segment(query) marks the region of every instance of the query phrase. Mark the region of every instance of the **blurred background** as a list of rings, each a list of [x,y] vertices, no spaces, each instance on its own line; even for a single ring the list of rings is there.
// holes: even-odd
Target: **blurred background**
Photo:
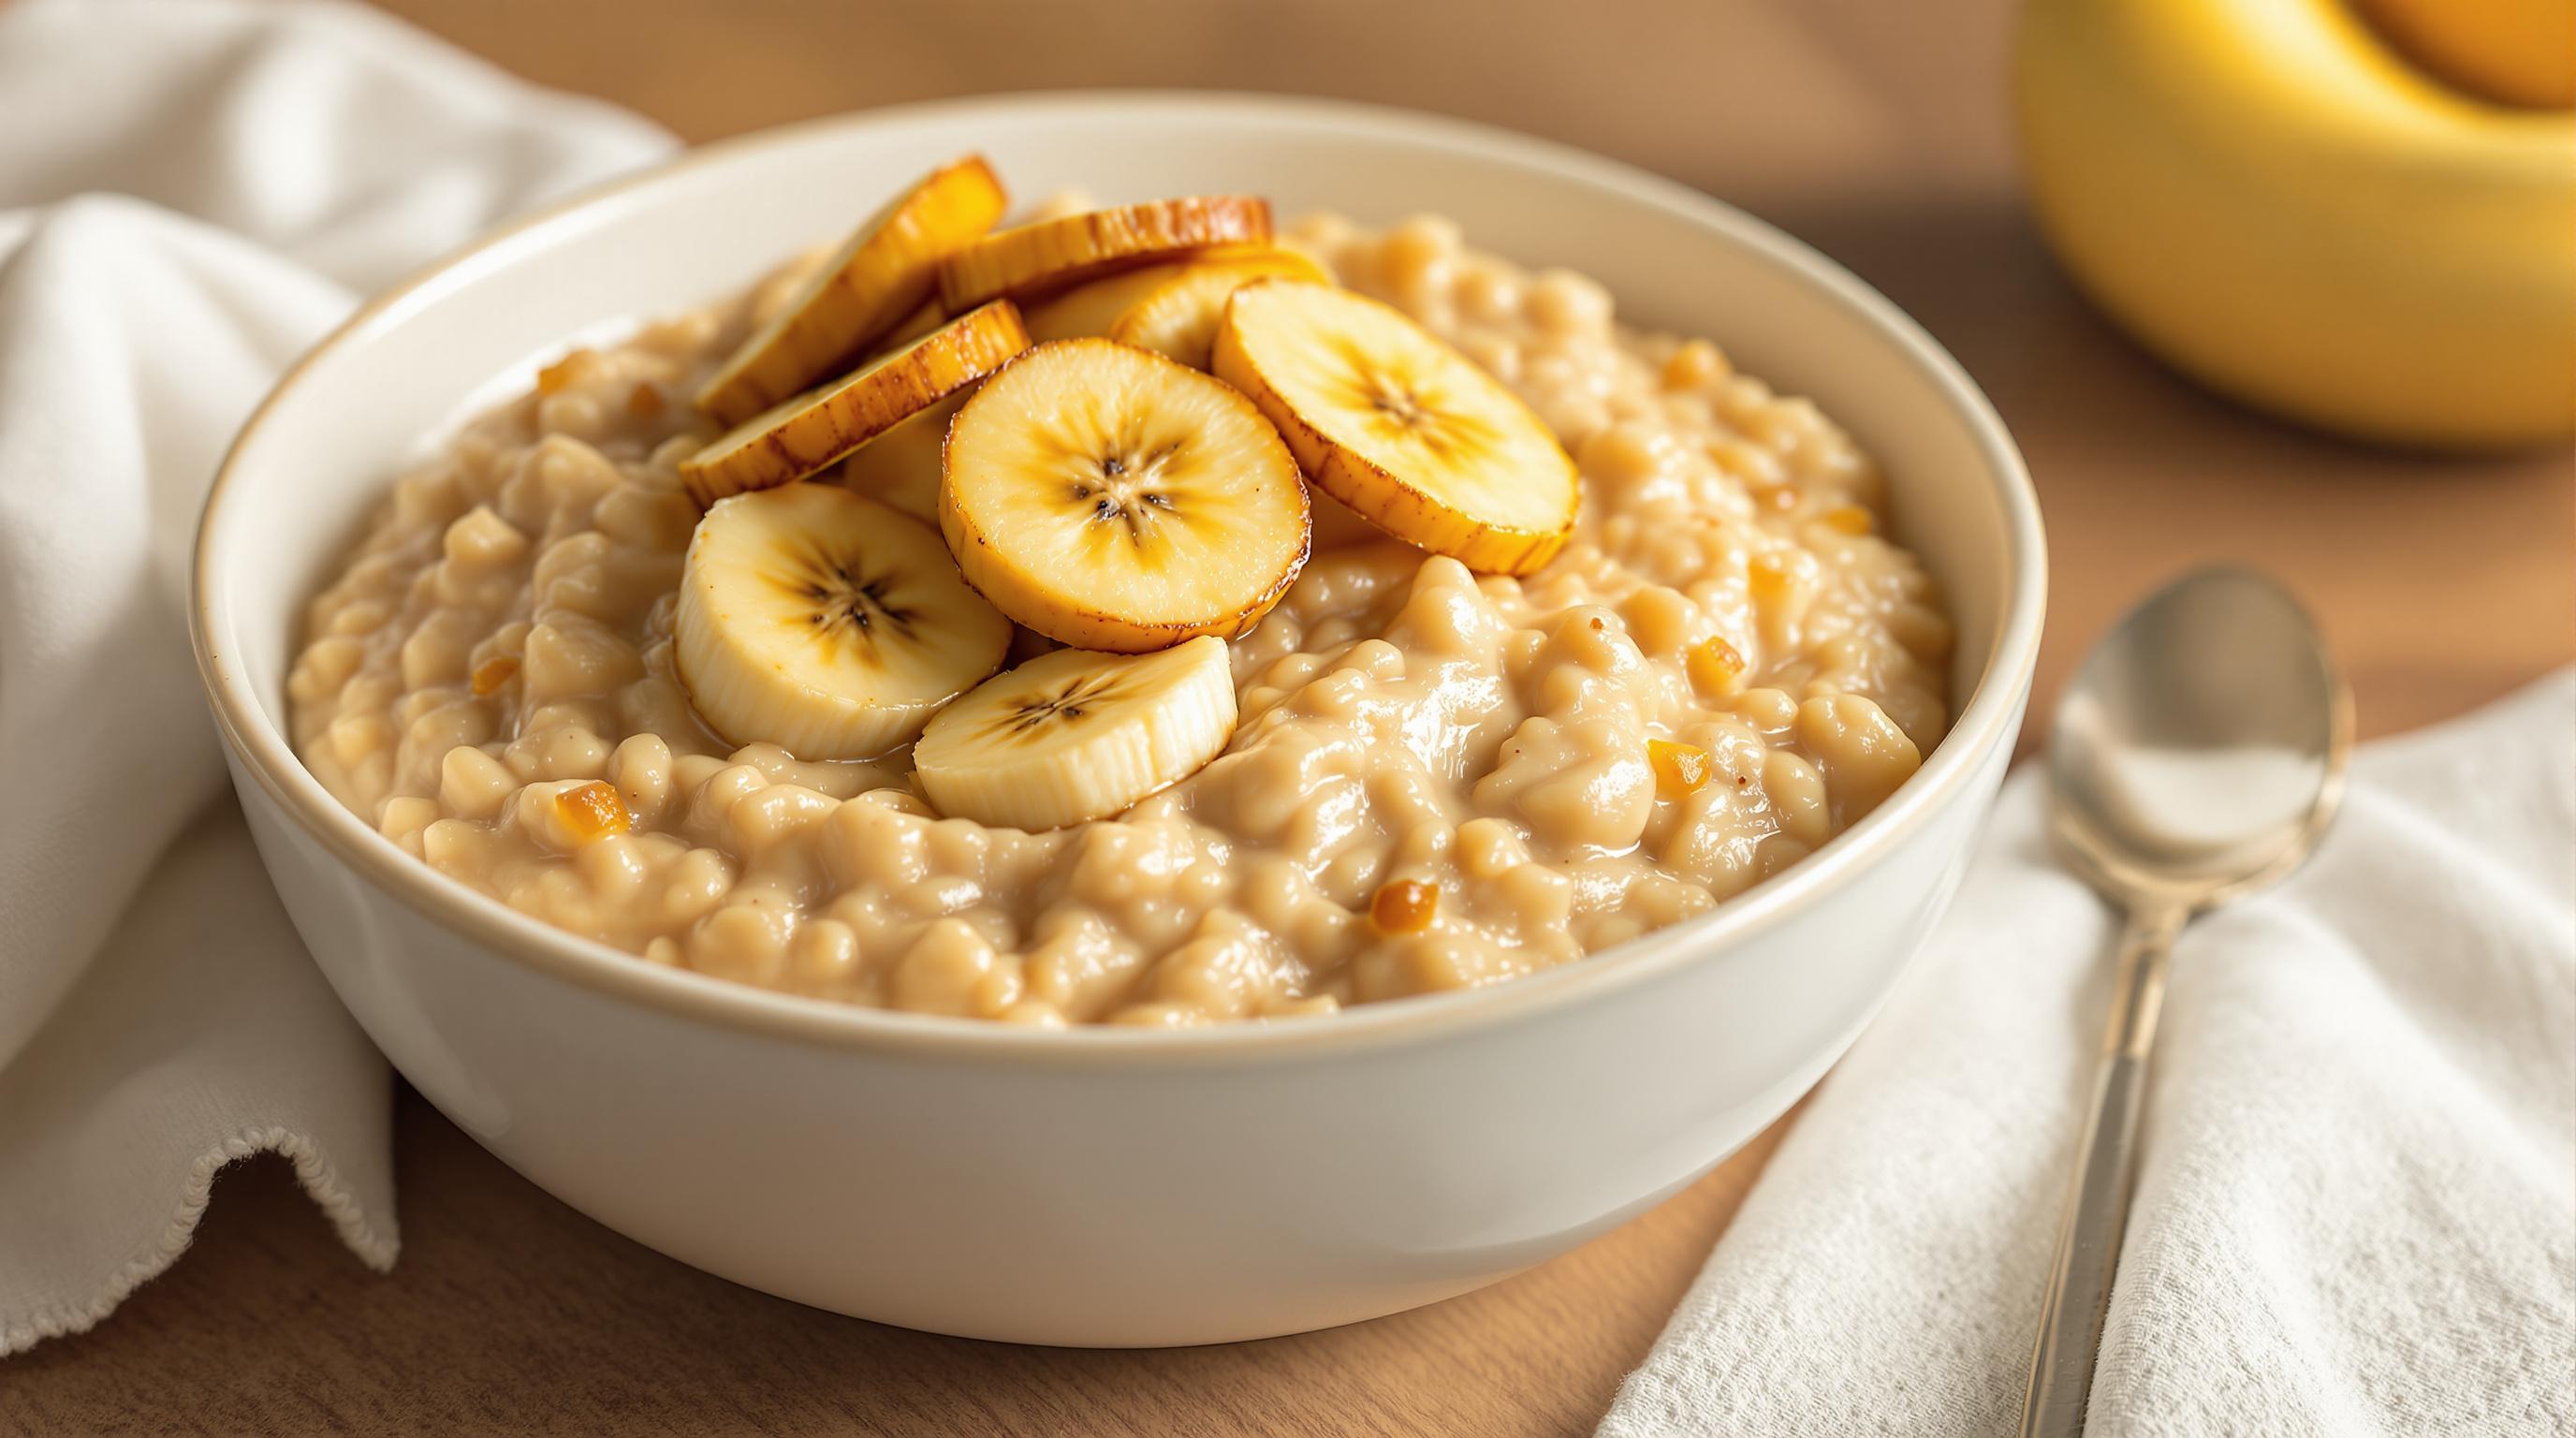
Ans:
[[[693,143],[830,112],[998,91],[1100,87],[1191,87],[1321,95],[1440,112],[1548,137],[1641,165],[1752,211],[1838,258],[1910,311],[1964,362],[2013,427],[2041,487],[2055,567],[2049,645],[2032,714],[2042,716],[2070,661],[2132,598],[2193,560],[2232,557],[2270,567],[2316,607],[2354,675],[2365,733],[2405,728],[2468,708],[2576,655],[2576,490],[2564,445],[2477,459],[2352,443],[2262,417],[2181,378],[2097,315],[2049,255],[2025,198],[2011,100],[2014,0],[1591,0],[1575,5],[1520,0],[1122,0],[1113,7],[1013,0],[912,4],[805,0],[388,0],[385,8],[529,78],[630,106]],[[2437,0],[2462,11],[2565,10],[2564,0]],[[2382,23],[2426,6],[2371,0]]]
[[[2405,729],[2472,708],[2576,657],[2576,476],[2564,438],[2479,456],[2360,441],[2272,418],[2181,376],[2079,293],[2035,222],[2015,122],[2012,0],[1021,0],[388,0],[384,9],[526,78],[632,108],[694,143],[829,113],[993,92],[1099,87],[1210,88],[1336,97],[1453,115],[1550,138],[1643,166],[1753,212],[1835,257],[1917,316],[1991,394],[2029,459],[2046,511],[2054,576],[2031,743],[2071,662],[2128,605],[2174,572],[2209,559],[2248,561],[2278,574],[2316,610],[2353,679],[2366,734]],[[58,1414],[138,1414],[181,1393],[211,1431],[251,1429],[286,1405],[372,1432],[432,1411],[458,1432],[524,1423],[581,1432],[616,1414],[629,1431],[799,1431],[834,1424],[1065,1431],[1074,1412],[1106,1431],[1588,1432],[1750,1187],[1780,1130],[1638,1221],[1507,1285],[1372,1324],[1262,1344],[1145,1354],[1061,1355],[836,1323],[672,1264],[588,1222],[514,1176],[406,1090],[396,1125],[407,1241],[400,1283],[372,1279],[341,1253],[280,1159],[258,1159],[227,1176],[191,1255],[98,1331],[14,1360],[19,1400]],[[2365,0],[2033,0],[2063,15],[2360,4]],[[2392,11],[2568,15],[2571,0],[2366,0]],[[2419,116],[2469,106],[2387,62],[2382,78]],[[2139,221],[2226,217],[2146,190]],[[2347,198],[2394,225],[2425,208],[2363,187]],[[2477,276],[2492,270],[2401,253],[2400,271]],[[2342,321],[2385,341],[2366,292]],[[2061,35],[2066,64],[2121,58]],[[2576,145],[2564,145],[2557,190],[2576,196]],[[2218,127],[2204,138],[2233,153],[2259,138]],[[2078,98],[2111,94],[2077,69],[2062,74]],[[2119,133],[2153,132],[2145,112],[2108,116]],[[2537,322],[2576,346],[2576,315]],[[2461,190],[2458,213],[2477,223],[2479,195]],[[2575,224],[2539,242],[2576,248]],[[2200,93],[2188,62],[2168,77]]]

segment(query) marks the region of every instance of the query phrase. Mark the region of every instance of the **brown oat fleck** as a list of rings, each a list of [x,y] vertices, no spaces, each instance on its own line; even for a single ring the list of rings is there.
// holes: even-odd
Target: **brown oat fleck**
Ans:
[[[597,362],[595,353],[587,349],[575,349],[556,362],[541,369],[536,378],[536,390],[539,395],[552,396],[580,381]]]
[[[556,800],[568,829],[585,841],[625,832],[631,827],[631,820],[615,787],[603,781],[590,781],[559,792]]]
[[[520,669],[520,661],[515,657],[502,655],[489,658],[473,670],[470,681],[473,694],[478,697],[487,697],[502,688]]]
[[[1647,744],[1649,762],[1657,777],[1658,789],[1668,798],[1684,797],[1702,788],[1708,781],[1712,768],[1710,756],[1705,750],[1693,745],[1651,738]]]
[[[1748,666],[1742,652],[1722,636],[1710,636],[1688,652],[1687,665],[1693,683],[1712,696],[1723,697],[1737,691]]]
[[[1418,880],[1400,879],[1382,884],[1371,900],[1370,911],[1371,924],[1382,934],[1417,933],[1430,925],[1436,913],[1439,891],[1435,885]]]

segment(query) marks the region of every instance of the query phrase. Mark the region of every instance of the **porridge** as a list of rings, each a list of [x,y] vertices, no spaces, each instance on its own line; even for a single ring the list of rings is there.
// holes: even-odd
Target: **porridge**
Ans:
[[[882,240],[794,263],[737,299],[645,323],[623,342],[569,353],[406,475],[311,610],[289,689],[294,746],[335,797],[429,866],[550,923],[658,963],[836,1002],[1036,1024],[1187,1024],[1290,1015],[1501,980],[1567,962],[1696,914],[1808,855],[1907,780],[1945,729],[1949,623],[1918,561],[1883,535],[1882,484],[1869,458],[1807,400],[1776,396],[1709,342],[1630,327],[1592,280],[1505,264],[1431,217],[1372,232],[1332,216],[1153,225],[1057,230],[1057,249],[998,253],[999,187],[880,213],[871,228],[983,237],[938,265],[890,263]],[[866,328],[881,356],[854,370],[842,340]]]

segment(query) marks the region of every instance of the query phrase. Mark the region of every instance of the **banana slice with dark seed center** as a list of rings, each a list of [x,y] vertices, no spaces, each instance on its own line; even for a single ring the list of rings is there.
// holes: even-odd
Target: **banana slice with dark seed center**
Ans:
[[[1214,345],[1213,372],[1249,396],[1278,427],[1310,482],[1387,533],[1486,572],[1523,574],[1543,566],[1565,543],[1577,514],[1579,491],[1576,467],[1554,435],[1511,391],[1468,359],[1390,306],[1327,285],[1263,278],[1233,291]]]
[[[919,788],[942,813],[1032,831],[1110,817],[1199,769],[1225,749],[1237,721],[1237,703],[1226,644],[1203,636],[1158,653],[1130,656],[1060,649],[993,678],[941,712],[924,732],[913,753]]]
[[[1037,346],[985,384],[962,408],[950,427],[940,499],[941,528],[970,584],[1020,624],[1078,648],[1131,652],[1162,648],[1203,633],[1227,638],[1246,631],[1277,602],[1304,563],[1309,548],[1309,504],[1293,460],[1271,424],[1235,390],[1168,359],[1104,340],[1080,338]]]
[[[730,744],[775,743],[804,760],[877,757],[913,738],[936,711],[998,669],[1012,638],[1010,623],[965,585],[940,538],[925,525],[877,502],[830,485],[799,484],[724,499],[701,522],[689,549],[674,624],[674,657],[679,677],[707,725]]]

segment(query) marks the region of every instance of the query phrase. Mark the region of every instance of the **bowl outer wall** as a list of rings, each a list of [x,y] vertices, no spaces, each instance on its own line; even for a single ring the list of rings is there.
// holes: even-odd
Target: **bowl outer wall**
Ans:
[[[1721,205],[1601,161],[1472,127],[1344,106],[1181,97],[1081,96],[937,106],[806,125],[716,148],[512,232],[380,300],[288,377],[229,460],[201,538],[196,639],[252,827],[296,922],[349,1007],[422,1092],[516,1168],[608,1224],[690,1262],[786,1296],[915,1327],[1054,1343],[1209,1342],[1346,1321],[1456,1292],[1556,1253],[1686,1182],[1773,1119],[1848,1043],[1946,899],[2012,746],[2036,648],[2041,563],[2035,503],[2000,425],[1944,355],[1856,280]],[[1219,188],[1265,188],[1288,213],[1323,204],[1378,221],[1429,208],[1460,217],[1476,242],[1529,262],[1564,261],[1608,281],[1628,313],[1718,338],[1752,370],[1817,396],[1889,463],[1899,526],[1944,581],[1960,621],[1962,717],[1913,785],[1806,865],[1701,919],[1582,966],[1327,1020],[1197,1035],[995,1033],[991,1026],[842,1011],[651,968],[566,938],[435,877],[336,808],[283,752],[282,681],[298,607],[416,437],[499,370],[519,379],[566,335],[729,290],[780,254],[843,226],[900,177],[977,146],[1033,192],[1086,179],[1104,199]],[[845,197],[814,176],[857,175]]]

